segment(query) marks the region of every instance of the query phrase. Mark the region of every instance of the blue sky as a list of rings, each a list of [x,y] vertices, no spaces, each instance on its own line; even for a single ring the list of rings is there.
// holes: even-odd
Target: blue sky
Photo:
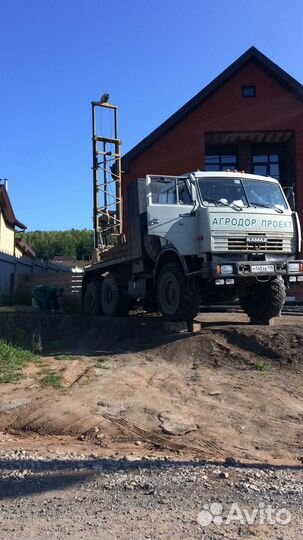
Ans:
[[[111,101],[120,106],[120,136],[123,141],[123,154],[127,151],[194,95],[253,44],[303,84],[303,2],[299,0],[141,0],[22,0],[9,1],[0,0],[0,127],[0,178],[9,178],[9,193],[17,216],[31,231],[92,227],[92,166],[90,102],[106,91],[110,93]]]

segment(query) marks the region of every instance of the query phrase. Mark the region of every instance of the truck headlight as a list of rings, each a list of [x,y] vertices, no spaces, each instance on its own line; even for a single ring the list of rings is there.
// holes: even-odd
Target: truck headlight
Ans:
[[[234,271],[233,266],[234,265],[225,264],[223,265],[221,265],[221,272],[219,273],[224,274],[233,274]]]
[[[300,263],[292,263],[290,262],[288,266],[289,270],[289,272],[300,272]]]

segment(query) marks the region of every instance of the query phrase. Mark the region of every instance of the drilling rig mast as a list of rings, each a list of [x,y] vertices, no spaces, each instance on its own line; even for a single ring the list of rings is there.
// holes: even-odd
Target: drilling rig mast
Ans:
[[[92,102],[92,130],[93,152],[93,192],[94,196],[93,207],[94,235],[94,250],[95,260],[98,261],[102,258],[102,252],[106,250],[113,245],[120,243],[123,239],[122,230],[122,209],[121,186],[121,141],[118,137],[118,107],[109,103],[109,94],[104,94],[101,98],[99,102]],[[105,122],[102,122],[102,115],[105,111],[110,116],[110,120],[113,125],[113,134],[111,137],[104,133],[105,127]],[[98,135],[98,128],[101,124],[101,133]]]

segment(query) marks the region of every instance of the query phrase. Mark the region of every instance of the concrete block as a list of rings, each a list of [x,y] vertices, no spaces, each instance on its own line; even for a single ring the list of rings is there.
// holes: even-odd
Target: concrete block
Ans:
[[[196,333],[201,331],[201,323],[196,321],[190,322],[185,321],[181,321],[175,322],[165,321],[164,324],[164,329],[171,332],[180,333],[192,332]]]

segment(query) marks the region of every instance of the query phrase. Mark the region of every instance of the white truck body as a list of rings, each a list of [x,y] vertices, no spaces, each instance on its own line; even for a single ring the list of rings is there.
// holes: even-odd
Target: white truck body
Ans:
[[[243,182],[249,181],[266,183],[268,187],[274,186],[279,189],[285,208],[265,208],[249,206],[240,208],[240,207],[210,204],[203,204],[203,200],[196,204],[193,212],[194,202],[186,205],[177,200],[175,204],[154,202],[151,187],[158,177],[155,175],[147,177],[147,217],[149,234],[158,236],[175,246],[183,256],[195,254],[201,257],[207,253],[228,253],[244,251],[257,251],[261,253],[281,253],[290,254],[300,250],[301,233],[296,213],[291,210],[278,181],[272,178],[241,173],[227,172],[197,172],[188,176],[193,201],[198,201],[197,182],[214,179],[217,184],[223,180],[230,179]],[[246,241],[250,237],[256,240],[260,239],[260,244]]]

